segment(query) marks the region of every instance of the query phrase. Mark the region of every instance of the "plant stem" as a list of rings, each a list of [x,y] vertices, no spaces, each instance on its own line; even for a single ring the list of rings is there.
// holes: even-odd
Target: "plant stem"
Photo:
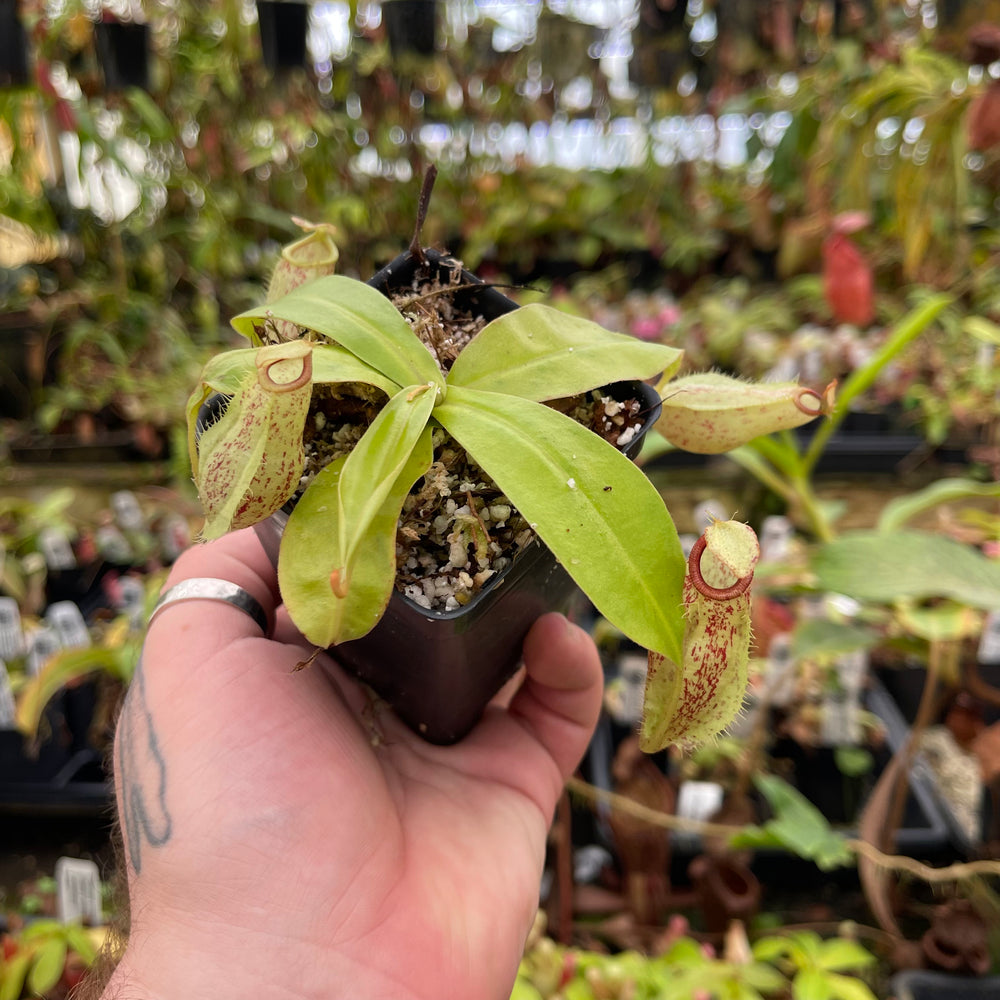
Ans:
[[[574,776],[566,782],[566,791],[592,802],[606,804],[611,808],[658,827],[708,836],[731,837],[743,832],[746,827],[699,821],[662,812],[643,805],[627,797],[595,786]],[[846,838],[844,843],[853,852],[886,869],[906,872],[930,884],[937,884],[956,881],[978,876],[1000,876],[1000,860],[980,860],[950,864],[937,869],[908,857],[887,854],[868,842],[855,838]]]
[[[836,403],[829,417],[816,431],[803,458],[803,472],[807,475],[811,474],[831,437],[846,417],[851,402],[873,385],[881,371],[904,350],[906,346],[924,331],[952,301],[950,296],[938,293],[904,317],[883,345],[866,364],[852,373],[838,395]]]

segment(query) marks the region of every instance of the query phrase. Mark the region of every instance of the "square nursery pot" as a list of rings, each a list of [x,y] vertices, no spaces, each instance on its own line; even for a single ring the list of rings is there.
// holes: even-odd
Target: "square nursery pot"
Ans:
[[[108,92],[119,92],[131,86],[150,91],[149,28],[147,24],[134,22],[121,22],[110,16],[95,24],[95,42],[98,58],[104,75],[105,87]]]
[[[427,611],[395,590],[381,620],[367,636],[331,648],[332,656],[350,673],[371,687],[411,729],[432,743],[446,745],[458,741],[476,724],[488,702],[517,670],[524,638],[534,621],[549,610],[566,610],[577,586],[548,549],[537,538],[520,551],[507,569],[495,576],[468,604],[454,611]],[[386,293],[409,286],[414,274],[424,266],[433,274],[460,266],[453,258],[428,249],[426,266],[407,252],[370,278],[369,284]],[[641,399],[646,420],[624,451],[631,459],[637,456],[644,436],[660,414],[658,393],[643,382],[621,382],[602,388],[613,399]],[[463,284],[477,286],[458,291],[455,298],[491,319],[517,308],[516,304],[463,269]],[[268,554],[276,564],[281,534],[292,507],[288,506],[255,527]]]
[[[19,17],[17,0],[0,0],[0,88],[26,87],[30,79],[28,63],[28,41],[26,32]]]
[[[309,15],[309,4],[290,0],[257,0],[258,21],[263,61],[271,73],[302,68],[307,65],[307,42]]]
[[[435,54],[437,37],[436,26],[436,0],[386,0],[381,7],[382,17],[392,56],[397,58],[411,54],[427,57]]]

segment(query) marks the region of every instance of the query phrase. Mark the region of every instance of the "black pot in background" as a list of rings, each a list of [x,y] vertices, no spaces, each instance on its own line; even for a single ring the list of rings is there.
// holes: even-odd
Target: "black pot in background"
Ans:
[[[307,65],[307,39],[309,15],[309,4],[292,0],[257,0],[257,11],[263,61],[269,70],[273,72],[302,68]]]
[[[383,21],[392,55],[397,58],[405,54],[414,54],[428,57],[436,52],[436,0],[383,0],[381,7]]]
[[[28,42],[26,33],[18,15],[18,0],[0,0],[0,88],[26,86],[29,81],[28,58]]]
[[[949,973],[926,970],[908,970],[895,974],[890,983],[891,996],[899,1000],[995,1000],[1000,994],[1000,976],[995,975],[980,977],[957,976]]]
[[[105,20],[95,24],[95,43],[105,82],[105,89],[109,92],[118,92],[130,87],[137,87],[148,91],[150,87],[149,64],[149,25],[132,22],[121,22],[114,20]]]
[[[536,539],[519,553],[508,569],[495,577],[470,603],[455,611],[428,611],[395,591],[380,622],[367,636],[335,646],[330,652],[348,671],[374,689],[409,727],[433,744],[454,744],[476,724],[490,699],[518,668],[523,640],[534,621],[548,611],[565,610],[577,591],[576,585],[548,549]],[[462,284],[475,286],[456,292],[456,300],[491,319],[517,308],[516,304],[463,269]],[[639,453],[644,435],[660,415],[659,396],[643,382],[622,382],[604,388],[614,399],[642,398],[645,423],[624,451],[632,459]],[[384,292],[408,287],[413,276],[423,265],[407,252],[378,272],[368,283]],[[289,513],[286,508],[254,527],[275,564],[281,535]],[[429,273],[450,272],[460,264],[442,253],[426,250]]]

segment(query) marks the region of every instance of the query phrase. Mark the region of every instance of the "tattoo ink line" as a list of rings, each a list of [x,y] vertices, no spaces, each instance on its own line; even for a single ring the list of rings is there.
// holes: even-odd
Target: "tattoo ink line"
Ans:
[[[136,874],[141,872],[143,843],[156,847],[167,844],[172,834],[172,820],[166,804],[166,767],[146,696],[143,666],[140,658],[119,723],[117,766],[122,795],[122,817],[130,863]]]

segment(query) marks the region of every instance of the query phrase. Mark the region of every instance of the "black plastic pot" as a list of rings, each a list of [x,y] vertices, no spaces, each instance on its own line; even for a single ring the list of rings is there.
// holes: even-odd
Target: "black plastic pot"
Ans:
[[[385,0],[382,4],[382,16],[391,52],[397,58],[406,54],[414,54],[422,56],[432,56],[436,49],[436,0]]]
[[[45,734],[35,748],[28,747],[22,734],[15,730],[0,729],[0,816],[10,813],[104,814],[113,799],[112,787],[103,768],[102,753],[89,744],[88,731],[93,711],[94,686],[85,684],[76,689],[62,691],[53,698],[45,710],[41,731]]]
[[[149,68],[149,25],[131,22],[127,23],[114,20],[104,20],[95,25],[95,45],[104,76],[105,87],[108,92],[118,92],[130,87],[137,87],[148,91],[150,87]]]
[[[330,652],[349,672],[372,687],[410,728],[434,744],[451,744],[462,738],[476,724],[488,702],[518,668],[523,640],[536,618],[551,610],[565,610],[578,588],[549,550],[536,540],[519,553],[507,570],[496,576],[470,603],[455,611],[428,611],[395,591],[379,624],[365,637],[338,645]],[[470,306],[490,320],[518,306],[469,272],[463,270],[462,284],[474,286],[455,292],[456,302]],[[642,382],[621,382],[604,388],[614,399],[643,399],[644,425],[624,451],[632,459],[639,453],[644,435],[659,416],[660,400],[654,389]],[[415,272],[424,265],[405,253],[377,273],[368,283],[382,291],[408,287]],[[259,537],[275,563],[282,531],[290,510],[286,508],[255,527]],[[450,271],[461,264],[446,255],[427,250],[429,273]]]
[[[292,0],[257,0],[258,21],[263,61],[272,73],[304,67],[307,63],[307,39],[309,12],[309,4]]]
[[[896,974],[892,979],[890,985],[891,995],[898,1000],[995,1000],[1000,994],[1000,976],[970,977],[952,975],[948,973],[925,970],[908,970]]]
[[[27,36],[18,14],[18,0],[0,0],[0,88],[26,86],[29,81],[29,76],[27,56],[28,50]]]

